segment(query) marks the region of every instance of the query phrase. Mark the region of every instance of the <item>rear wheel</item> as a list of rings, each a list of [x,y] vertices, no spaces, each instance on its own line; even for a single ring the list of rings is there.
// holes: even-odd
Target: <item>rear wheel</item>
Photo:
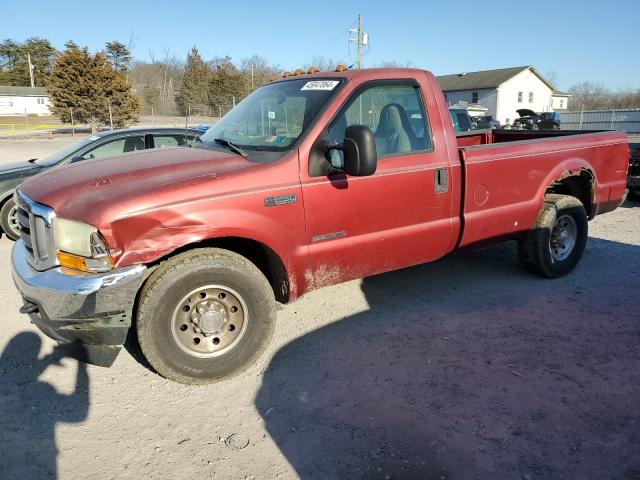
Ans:
[[[17,211],[17,206],[12,198],[10,198],[5,202],[0,210],[0,225],[7,237],[15,241],[20,237],[18,218]]]
[[[537,220],[534,228],[526,236],[518,241],[518,251],[521,262],[531,272],[550,278],[555,278],[568,274],[578,263],[583,253],[588,235],[588,221],[586,211],[582,203],[574,196],[555,194],[547,194],[545,198],[544,206]]]
[[[165,378],[183,383],[210,383],[236,374],[250,366],[266,347],[274,329],[276,315],[273,291],[261,271],[247,259],[230,251],[212,248],[195,250],[178,255],[160,265],[147,281],[141,293],[138,310],[137,330],[140,346],[149,363]]]

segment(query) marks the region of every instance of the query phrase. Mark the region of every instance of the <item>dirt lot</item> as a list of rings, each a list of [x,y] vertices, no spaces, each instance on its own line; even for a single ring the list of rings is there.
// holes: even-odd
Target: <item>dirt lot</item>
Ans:
[[[459,254],[430,264],[318,290],[281,310],[274,342],[260,362],[238,377],[212,386],[190,387],[167,382],[148,369],[134,345],[122,352],[111,369],[87,366],[65,357],[18,312],[21,302],[10,278],[9,260],[12,243],[0,238],[0,429],[0,477],[27,479],[153,479],[198,478],[265,479],[281,478],[482,479],[640,479],[640,204],[629,204],[592,222],[587,252],[574,274],[555,281],[530,276],[519,267],[512,244]],[[1,140],[0,162],[36,156],[63,142]]]

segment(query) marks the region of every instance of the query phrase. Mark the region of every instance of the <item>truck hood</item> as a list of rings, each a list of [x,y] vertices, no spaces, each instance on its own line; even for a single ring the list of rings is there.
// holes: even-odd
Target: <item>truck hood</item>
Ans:
[[[104,221],[108,222],[129,213],[170,203],[173,196],[183,198],[193,191],[203,192],[203,188],[192,188],[207,182],[217,182],[219,178],[240,170],[264,166],[232,153],[196,148],[174,147],[139,152],[103,159],[87,160],[47,171],[23,183],[20,188],[22,192],[37,202],[53,208],[58,216],[88,222],[99,228]],[[205,189],[209,196],[215,192]]]
[[[520,117],[527,117],[536,116],[536,113],[533,111],[529,109],[519,109],[518,108],[517,113]]]

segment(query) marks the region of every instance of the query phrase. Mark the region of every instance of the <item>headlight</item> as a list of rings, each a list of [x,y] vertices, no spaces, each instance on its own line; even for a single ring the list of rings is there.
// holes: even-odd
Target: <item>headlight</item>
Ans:
[[[87,272],[103,272],[113,269],[113,260],[110,255],[105,240],[95,227],[84,223],[55,217],[53,221],[53,228],[56,253],[60,266]]]

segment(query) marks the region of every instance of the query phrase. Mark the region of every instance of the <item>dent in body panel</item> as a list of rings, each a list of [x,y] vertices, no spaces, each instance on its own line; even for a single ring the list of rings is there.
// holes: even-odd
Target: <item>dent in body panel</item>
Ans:
[[[266,246],[278,256],[286,272],[284,282],[289,284],[289,297],[294,300],[307,286],[298,277],[308,265],[308,248],[305,243],[304,216],[301,202],[279,206],[278,208],[264,208],[264,193],[254,192],[246,195],[222,198],[213,198],[206,201],[162,208],[113,221],[103,233],[109,245],[115,246],[112,251],[117,267],[140,263],[149,264],[169,255],[176,250],[208,241],[232,237],[254,241]],[[279,284],[273,287],[280,290],[284,287]],[[291,191],[290,186],[285,193]]]

